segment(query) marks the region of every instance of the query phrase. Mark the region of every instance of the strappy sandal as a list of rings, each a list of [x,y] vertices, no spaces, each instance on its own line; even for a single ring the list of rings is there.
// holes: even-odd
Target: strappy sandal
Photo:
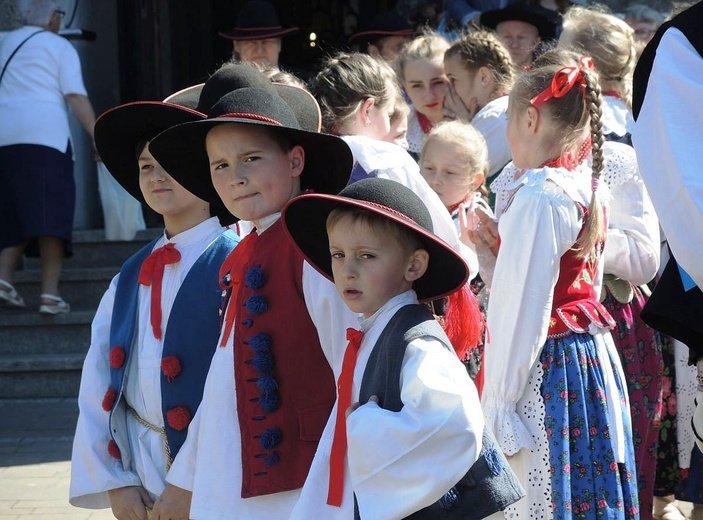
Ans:
[[[51,315],[55,315],[70,312],[70,305],[66,302],[60,297],[53,295],[44,293],[40,295],[40,299],[44,300],[48,300],[53,303],[42,303],[39,308],[39,313]]]
[[[23,299],[12,285],[4,280],[0,279],[0,305],[12,308],[25,308],[26,304]]]

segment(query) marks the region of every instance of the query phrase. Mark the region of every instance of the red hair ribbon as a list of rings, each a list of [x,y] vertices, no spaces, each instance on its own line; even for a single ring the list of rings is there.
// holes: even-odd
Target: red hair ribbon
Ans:
[[[551,83],[546,89],[536,96],[531,99],[531,104],[537,108],[547,101],[553,98],[560,98],[567,94],[577,84],[584,88],[585,82],[584,70],[593,70],[593,63],[591,58],[587,56],[581,56],[579,61],[580,67],[564,67],[557,71],[554,76]]]

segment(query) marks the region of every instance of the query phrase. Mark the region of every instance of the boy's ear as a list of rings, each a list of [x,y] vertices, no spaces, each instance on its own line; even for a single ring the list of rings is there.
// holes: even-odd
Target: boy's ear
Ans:
[[[405,272],[405,279],[408,281],[413,282],[424,276],[429,264],[429,254],[427,250],[423,249],[416,249],[411,255],[410,261]]]
[[[291,148],[288,154],[288,156],[290,163],[292,175],[294,177],[299,177],[304,169],[305,159],[305,152],[304,148],[300,145],[296,145]]]

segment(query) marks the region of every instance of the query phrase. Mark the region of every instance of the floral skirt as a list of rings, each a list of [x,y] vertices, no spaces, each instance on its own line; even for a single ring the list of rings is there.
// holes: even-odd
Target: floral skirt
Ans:
[[[663,341],[660,333],[645,324],[640,318],[640,314],[646,302],[646,298],[638,287],[632,286],[635,295],[630,303],[619,303],[606,286],[606,295],[603,304],[617,322],[617,326],[611,333],[615,345],[621,360],[629,397],[638,485],[642,519],[652,519],[652,512],[655,474],[657,465],[657,449],[659,437],[659,428],[662,411]]]
[[[532,370],[525,393],[518,404],[517,411],[535,441],[536,449],[522,450],[514,456],[521,477],[528,496],[506,512],[506,518],[602,519],[639,519],[638,495],[635,474],[634,450],[631,437],[629,413],[624,385],[621,379],[620,365],[612,348],[602,344],[608,335],[573,334],[564,338],[547,340],[538,362]],[[623,424],[624,435],[620,437],[624,446],[624,456],[619,460],[613,421]],[[613,379],[618,395],[606,400],[606,380]],[[608,403],[618,403],[610,413]]]

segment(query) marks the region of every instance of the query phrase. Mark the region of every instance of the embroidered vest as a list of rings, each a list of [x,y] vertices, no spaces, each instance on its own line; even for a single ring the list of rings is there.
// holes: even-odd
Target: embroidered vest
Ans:
[[[187,435],[187,428],[201,401],[206,378],[219,334],[219,309],[222,301],[219,285],[219,266],[240,240],[232,231],[225,231],[207,248],[193,265],[184,280],[175,299],[168,319],[163,341],[161,387],[162,410],[166,435],[171,459],[175,458]],[[121,269],[116,290],[110,330],[110,366],[111,386],[107,393],[115,392],[114,403],[109,407],[110,415],[111,434],[116,442],[116,420],[125,420],[114,413],[122,401],[125,372],[132,350],[132,345],[137,323],[139,285],[137,281],[141,265],[153,250],[156,239],[127,260]],[[121,456],[125,467],[129,467],[131,457],[124,442],[119,442],[119,452],[110,451],[113,456]]]
[[[593,285],[595,280],[597,268],[602,254],[604,243],[600,241],[586,258],[578,258],[578,252],[575,247],[570,249],[561,257],[559,276],[553,292],[553,300],[547,338],[562,338],[574,333],[587,333],[592,322],[601,328],[611,328],[615,327],[615,322],[606,309],[600,302]],[[588,209],[579,204],[584,216],[584,222],[579,233],[579,239],[586,231],[588,219]]]
[[[334,376],[321,348],[316,330],[307,312],[302,285],[303,258],[286,235],[280,220],[256,238],[250,258],[245,261],[243,273],[232,273],[244,278],[230,304],[238,307],[234,330],[234,367],[238,419],[241,433],[242,463],[243,470],[241,496],[247,498],[301,488],[306,478],[320,438],[336,398]]]
[[[484,428],[481,451],[478,459],[460,481],[437,502],[407,517],[413,520],[459,519],[466,520],[479,520],[504,509],[521,498],[525,493],[489,430]],[[375,345],[365,369],[361,384],[359,402],[366,402],[373,394],[378,397],[380,407],[397,412],[404,407],[401,399],[400,376],[403,357],[408,344],[416,338],[431,337],[438,340],[450,351],[454,352],[449,339],[425,305],[407,305],[399,310],[391,319]],[[355,519],[361,518],[355,503]]]

